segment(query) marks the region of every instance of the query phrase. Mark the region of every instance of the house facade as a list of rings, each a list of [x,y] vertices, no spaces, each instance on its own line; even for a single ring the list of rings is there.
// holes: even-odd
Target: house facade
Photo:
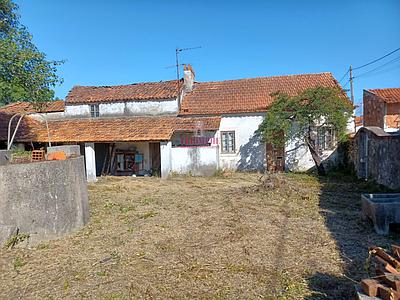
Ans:
[[[400,111],[400,88],[388,88],[384,89],[371,89],[363,91],[363,118],[364,126],[373,126],[378,127],[382,129],[387,132],[395,132],[399,130],[400,126],[400,121],[399,117]]]
[[[131,175],[142,176],[158,174],[165,177],[172,173],[190,173],[196,175],[210,175],[219,169],[246,170],[281,170],[304,171],[313,167],[314,163],[307,147],[301,142],[292,141],[286,145],[285,149],[276,149],[262,142],[258,129],[264,118],[265,112],[273,100],[272,94],[278,92],[294,95],[307,89],[319,86],[339,87],[338,83],[330,73],[308,74],[268,77],[210,82],[196,82],[193,69],[188,64],[184,69],[184,78],[180,80],[165,81],[115,86],[76,86],[69,92],[62,111],[49,111],[40,114],[33,112],[25,118],[16,136],[16,142],[26,147],[30,144],[39,148],[50,141],[53,145],[72,144],[79,144],[85,157],[88,181],[93,181],[98,176],[110,174],[115,175]],[[334,133],[327,130],[318,133],[318,146],[323,158],[331,158],[335,150]],[[10,107],[0,108],[0,113],[11,115]],[[0,133],[0,138],[5,135]]]

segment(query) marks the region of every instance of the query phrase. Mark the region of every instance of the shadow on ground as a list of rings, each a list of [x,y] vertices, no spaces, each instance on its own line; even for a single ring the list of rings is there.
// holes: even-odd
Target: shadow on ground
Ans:
[[[389,190],[379,186],[355,179],[354,177],[342,172],[320,178],[321,188],[319,199],[320,214],[324,217],[325,224],[336,244],[337,249],[343,262],[343,276],[339,276],[326,273],[314,273],[308,280],[308,284],[310,289],[316,292],[314,296],[311,296],[305,299],[354,299],[355,295],[354,290],[354,284],[369,276],[366,267],[366,263],[368,255],[368,248],[373,245],[377,245],[385,248],[389,248],[391,243],[400,243],[398,234],[383,236],[377,235],[369,221],[361,219],[361,194],[365,193],[384,192]]]

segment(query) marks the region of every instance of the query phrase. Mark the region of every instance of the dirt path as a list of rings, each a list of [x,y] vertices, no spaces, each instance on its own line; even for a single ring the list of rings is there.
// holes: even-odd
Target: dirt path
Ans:
[[[163,181],[156,178],[103,178],[98,183],[90,185],[91,222],[87,227],[75,234],[59,240],[43,243],[33,249],[0,249],[0,298],[10,299],[25,298],[50,299],[71,298],[123,299],[138,298],[213,298],[232,299],[247,298],[286,299],[347,298],[353,284],[347,277],[352,276],[356,281],[364,275],[363,266],[369,244],[385,245],[391,241],[376,236],[368,225],[359,221],[359,191],[345,183],[320,182],[313,177],[302,175],[282,175],[276,186],[270,190],[258,188],[258,174],[234,174],[228,177],[199,178],[187,177]]]

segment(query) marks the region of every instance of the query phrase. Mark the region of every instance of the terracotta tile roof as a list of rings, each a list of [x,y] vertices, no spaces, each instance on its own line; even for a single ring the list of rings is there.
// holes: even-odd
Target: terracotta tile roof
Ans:
[[[355,124],[357,127],[362,126],[363,126],[363,116],[356,116],[355,119]]]
[[[176,98],[177,96],[177,80],[173,80],[169,81],[152,82],[138,83],[128,85],[108,86],[74,86],[65,99],[67,103],[81,103],[108,102],[131,101],[141,101],[154,99],[161,100]]]
[[[43,125],[42,123],[26,115],[21,121],[20,125],[18,130],[14,141],[20,140],[21,141],[32,141],[36,140],[37,136],[37,132]],[[15,114],[13,113],[8,113],[0,110],[0,140],[7,141],[8,131],[8,126],[10,118]],[[13,119],[11,130],[11,134],[13,134],[13,130],[15,127],[19,119],[19,115]]]
[[[318,86],[333,87],[339,86],[337,82],[331,73],[321,73],[317,74],[307,74],[269,77],[265,77],[214,82],[195,83],[193,91],[189,93],[183,98],[180,115],[228,114],[233,113],[260,112],[264,112],[273,100],[270,93],[281,92],[286,93],[290,95],[294,95],[306,89]]]
[[[220,122],[220,117],[191,118],[169,117],[127,117],[125,118],[107,118],[85,119],[69,119],[48,121],[50,136],[52,142],[102,142],[125,141],[164,141],[170,139],[174,131],[183,131],[194,130],[200,127],[205,130],[218,130]],[[15,140],[22,142],[26,141],[47,142],[48,140],[46,127],[44,122],[39,122],[28,116],[25,119],[26,124],[20,132],[19,130]],[[0,129],[0,139],[7,140],[6,128],[2,133]]]
[[[12,114],[19,113],[36,113],[34,112],[43,113],[58,112],[62,112],[64,111],[65,103],[63,100],[55,100],[53,101],[38,103],[20,102],[12,103],[8,105],[1,107],[0,108],[0,112],[4,112]]]
[[[400,103],[400,88],[387,88],[383,89],[372,89],[366,90],[380,97],[384,102],[389,103]]]

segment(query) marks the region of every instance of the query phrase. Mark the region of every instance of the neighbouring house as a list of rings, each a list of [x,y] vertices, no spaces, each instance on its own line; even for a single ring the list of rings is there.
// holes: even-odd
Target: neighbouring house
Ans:
[[[24,118],[16,137],[16,142],[35,147],[45,146],[49,139],[54,144],[79,144],[85,157],[88,180],[95,180],[97,176],[108,174],[119,175],[144,175],[159,174],[164,177],[172,173],[191,173],[197,175],[211,175],[218,169],[249,170],[288,170],[303,171],[313,167],[314,163],[307,147],[300,142],[288,143],[286,149],[276,149],[264,144],[257,131],[269,106],[273,100],[272,93],[281,92],[294,95],[306,89],[319,86],[332,87],[340,87],[331,73],[307,74],[267,77],[211,82],[196,82],[194,70],[187,64],[184,68],[184,78],[180,80],[153,82],[114,86],[75,86],[66,97],[64,110],[39,114],[47,120],[48,130],[36,111]],[[332,157],[336,148],[335,133],[328,127],[317,133],[318,146],[324,159]],[[0,115],[6,113],[10,114],[10,106],[0,108]],[[4,132],[0,132],[0,139],[4,140]],[[348,127],[354,130],[354,124]]]
[[[384,89],[369,89],[363,91],[363,110],[364,126],[373,126],[382,128],[385,132],[391,132],[398,131],[400,127],[400,121],[399,117],[400,111],[400,88],[386,88]]]

